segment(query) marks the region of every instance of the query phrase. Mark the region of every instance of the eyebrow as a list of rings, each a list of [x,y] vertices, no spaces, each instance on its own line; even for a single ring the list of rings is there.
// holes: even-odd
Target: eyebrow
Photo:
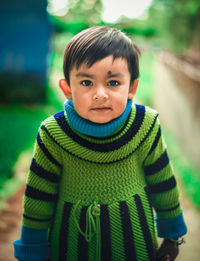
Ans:
[[[87,73],[81,72],[80,72],[76,74],[76,77],[83,77],[92,78],[93,80],[94,76],[92,75]]]

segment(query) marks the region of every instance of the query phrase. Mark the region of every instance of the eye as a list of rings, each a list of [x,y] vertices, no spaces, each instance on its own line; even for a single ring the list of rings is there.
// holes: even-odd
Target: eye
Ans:
[[[112,80],[108,82],[108,86],[117,86],[121,84],[119,82],[115,80]]]
[[[94,84],[89,80],[83,80],[82,82],[81,80],[81,85],[86,86],[92,86]]]

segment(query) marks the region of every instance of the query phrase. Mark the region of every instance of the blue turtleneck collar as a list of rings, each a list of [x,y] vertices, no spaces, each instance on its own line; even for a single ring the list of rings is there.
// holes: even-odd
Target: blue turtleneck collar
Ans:
[[[105,137],[110,135],[118,129],[125,121],[130,113],[132,106],[132,100],[128,100],[127,105],[123,113],[117,118],[107,123],[102,124],[94,123],[79,116],[75,110],[73,105],[73,101],[71,100],[66,100],[64,104],[64,108],[67,115],[68,120],[71,127],[82,134],[95,137]]]

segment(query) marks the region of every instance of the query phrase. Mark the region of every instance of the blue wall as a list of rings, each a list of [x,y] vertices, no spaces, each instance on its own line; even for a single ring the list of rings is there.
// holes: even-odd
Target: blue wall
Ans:
[[[47,68],[47,61],[50,48],[52,29],[46,9],[47,5],[47,0],[11,0],[7,1],[1,1],[0,14],[0,75],[4,83],[0,85],[0,91],[5,93],[6,83],[5,77],[10,78],[15,78],[17,83],[19,80],[21,84],[26,84],[28,80],[29,89],[33,82],[34,83],[42,86],[38,89],[36,85],[36,91],[41,92],[40,88],[45,89],[45,85]],[[45,95],[44,89],[42,93],[39,94],[43,96]],[[12,82],[7,85],[13,84],[13,80]]]

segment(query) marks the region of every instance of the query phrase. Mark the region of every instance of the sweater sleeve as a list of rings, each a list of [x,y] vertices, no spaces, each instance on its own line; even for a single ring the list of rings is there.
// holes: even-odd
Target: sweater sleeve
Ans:
[[[53,215],[55,204],[57,200],[58,191],[58,187],[61,170],[61,158],[59,148],[49,134],[45,126],[45,123],[43,123],[40,128],[38,133],[37,138],[34,149],[34,153],[30,168],[27,179],[24,200],[24,209],[22,223],[25,227],[33,228],[38,229],[46,229],[50,226]]]
[[[48,228],[50,227],[53,216],[55,205],[57,200],[59,179],[60,179],[61,167],[61,159],[59,147],[51,137],[45,125],[45,121],[40,126],[35,144],[33,156],[27,179],[24,200],[24,208],[22,222],[21,238],[13,243],[15,256],[18,259],[24,261],[41,261],[46,259],[49,255],[48,236]]]
[[[168,238],[176,238],[186,234],[187,230],[184,220],[179,200],[179,192],[174,174],[174,171],[170,160],[168,154],[166,146],[164,139],[162,135],[159,120],[158,118],[155,127],[156,128],[155,137],[151,146],[151,148],[144,162],[144,169],[146,181],[148,185],[151,196],[153,207],[156,212],[156,219],[158,235],[159,237]]]

